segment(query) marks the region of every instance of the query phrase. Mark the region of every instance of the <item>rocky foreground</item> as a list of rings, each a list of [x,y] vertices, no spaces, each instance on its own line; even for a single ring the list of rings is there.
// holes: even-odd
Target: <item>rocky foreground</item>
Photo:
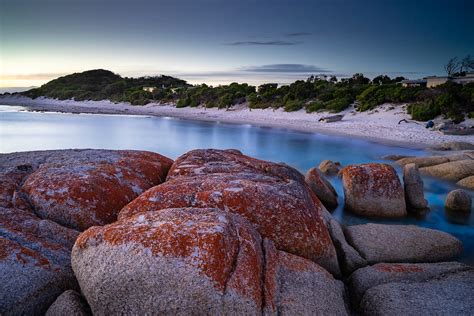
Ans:
[[[331,315],[470,314],[474,313],[474,267],[452,261],[462,253],[462,242],[447,233],[414,226],[371,224],[342,227],[327,210],[337,206],[337,194],[325,177],[324,172],[338,173],[338,166],[327,163],[325,168],[311,170],[305,177],[289,166],[254,159],[234,150],[193,150],[174,161],[156,153],[136,151],[66,150],[5,154],[0,157],[0,315],[32,314],[64,315],[115,314],[304,314]],[[363,216],[401,217],[411,210],[427,208],[416,164],[406,169],[403,186],[392,166],[383,164],[348,165],[342,171],[346,209]]]

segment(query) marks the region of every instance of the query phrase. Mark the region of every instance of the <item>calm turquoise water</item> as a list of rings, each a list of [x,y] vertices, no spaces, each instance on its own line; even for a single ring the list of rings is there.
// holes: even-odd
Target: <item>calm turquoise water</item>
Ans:
[[[383,145],[361,140],[318,134],[301,133],[292,131],[243,125],[191,121],[169,118],[132,116],[42,113],[26,112],[22,107],[0,106],[0,152],[6,153],[17,151],[76,148],[133,149],[154,151],[175,158],[189,150],[197,148],[236,148],[248,155],[277,162],[284,162],[304,172],[326,158],[344,164],[383,161],[380,157],[389,154],[426,155],[424,151]],[[447,193],[453,188],[453,184],[431,179],[424,179],[427,198],[432,210],[422,218],[409,217],[400,220],[380,221],[361,218],[344,211],[341,206],[333,212],[334,216],[346,224],[373,222],[413,224],[446,231],[460,238],[464,242],[465,250],[462,260],[474,264],[474,214],[466,218],[455,218],[445,213],[443,205]],[[341,181],[336,177],[331,180],[339,194],[340,205],[344,204]]]

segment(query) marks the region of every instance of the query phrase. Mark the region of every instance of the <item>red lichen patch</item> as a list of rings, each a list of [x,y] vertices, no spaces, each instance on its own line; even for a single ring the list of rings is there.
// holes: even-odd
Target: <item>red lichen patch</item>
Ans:
[[[399,273],[420,272],[424,272],[424,269],[418,265],[414,264],[401,264],[393,263],[395,264],[384,263],[381,263],[371,266],[375,269],[381,272],[395,273]]]
[[[102,227],[92,227],[80,235],[76,242],[75,247],[80,250],[102,243],[112,246],[127,246],[128,251],[137,255],[143,252],[152,256],[161,256],[179,259],[196,268],[213,281],[217,289],[223,292],[231,290],[238,294],[253,298],[257,302],[261,302],[261,289],[260,285],[262,273],[263,257],[260,247],[260,237],[249,223],[237,216],[214,209],[198,209],[186,208],[184,209],[168,209],[157,212],[150,212],[136,215]]]
[[[404,193],[399,179],[394,168],[388,164],[372,163],[367,164],[351,165],[342,169],[342,173],[344,184],[345,186],[350,187],[351,191],[354,196],[362,197],[369,192],[372,196],[390,198]]]
[[[39,253],[31,249],[24,247],[19,244],[15,242],[2,237],[0,237],[0,261],[8,260],[10,258],[16,261],[20,264],[24,266],[29,265],[40,267],[50,270],[51,266],[49,260],[44,257]]]
[[[119,159],[91,161],[68,161],[64,163],[52,164],[43,164],[32,174],[27,178],[18,195],[22,197],[18,201],[18,207],[24,208],[26,199],[31,204],[34,210],[40,217],[50,219],[65,226],[76,229],[83,230],[95,225],[103,225],[115,221],[119,210],[145,190],[159,183],[164,179],[172,161],[158,154],[147,152],[124,151],[120,152]]]
[[[122,209],[119,215],[121,219],[135,214],[168,208],[183,207],[214,207],[241,215],[254,224],[262,236],[273,240],[278,248],[314,260],[321,256],[330,255],[332,242],[320,216],[322,207],[319,201],[301,184],[293,181],[287,182],[274,177],[256,174],[244,173],[246,174],[220,174],[214,175],[176,178],[168,181],[147,191]]]

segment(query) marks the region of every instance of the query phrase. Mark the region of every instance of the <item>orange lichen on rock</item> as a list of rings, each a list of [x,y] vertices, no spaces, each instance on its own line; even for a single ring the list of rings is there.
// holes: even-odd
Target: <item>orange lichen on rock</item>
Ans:
[[[318,262],[332,272],[338,272],[337,262],[334,248],[321,214],[323,207],[317,198],[304,182],[304,178],[295,170],[287,166],[254,159],[233,151],[209,150],[194,150],[178,158],[171,168],[166,182],[150,189],[123,208],[119,215],[119,219],[146,212],[179,207],[218,208],[222,210],[241,215],[254,224],[261,235],[272,240],[277,248]]]
[[[145,190],[163,181],[172,161],[158,154],[146,152],[123,151],[125,152],[111,152],[111,156],[107,159],[101,157],[96,160],[91,157],[87,159],[70,160],[60,163],[47,163],[40,165],[38,169],[26,179],[19,192],[18,207],[24,208],[24,204],[29,204],[34,211],[41,217],[50,219],[70,228],[82,230],[95,225],[103,225],[115,221],[119,210],[125,205]]]

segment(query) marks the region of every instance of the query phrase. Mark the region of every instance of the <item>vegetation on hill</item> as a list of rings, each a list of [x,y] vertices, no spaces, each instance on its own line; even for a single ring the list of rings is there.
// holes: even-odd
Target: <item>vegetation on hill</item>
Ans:
[[[102,100],[106,99],[116,102],[129,102],[134,105],[142,105],[152,102],[173,102],[179,107],[194,107],[198,106],[223,108],[227,109],[235,105],[247,102],[249,108],[282,108],[286,111],[297,111],[303,109],[309,113],[324,110],[339,112],[353,105],[359,111],[370,110],[383,103],[409,103],[408,111],[415,120],[428,120],[442,114],[458,122],[463,120],[465,114],[473,115],[474,109],[474,82],[463,86],[450,82],[432,89],[421,87],[404,87],[398,83],[404,79],[403,77],[391,78],[385,75],[378,76],[371,80],[358,73],[349,78],[338,80],[335,76],[326,81],[313,76],[305,80],[298,80],[288,85],[264,84],[258,87],[235,83],[214,87],[204,84],[191,86],[186,81],[168,76],[125,78],[106,70],[99,69],[69,75],[53,80],[38,88],[21,93],[32,98],[40,96],[60,99],[91,100]],[[153,89],[143,89],[149,87]]]

